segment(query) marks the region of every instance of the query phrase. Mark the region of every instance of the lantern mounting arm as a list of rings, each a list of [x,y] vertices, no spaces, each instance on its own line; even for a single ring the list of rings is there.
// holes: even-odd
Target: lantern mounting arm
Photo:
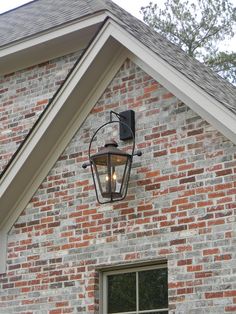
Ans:
[[[124,120],[128,119],[124,116],[126,115],[123,115],[111,110],[110,113],[110,121],[111,123],[113,121],[112,116],[113,113],[121,122],[124,118]]]
[[[122,133],[121,127],[122,128],[126,127],[126,131],[129,130],[132,139],[134,140],[135,136],[134,117],[134,111],[132,110],[128,110],[121,113],[120,114],[116,112],[111,110],[110,113],[110,122],[113,122],[112,115],[114,115],[119,119],[120,123],[120,137],[122,137],[121,133]],[[133,152],[133,156],[142,156],[142,152],[139,150],[135,151],[137,152]]]
[[[120,140],[124,141],[129,140],[133,140],[135,137],[135,112],[132,110],[128,110],[118,113],[114,111],[110,111],[110,122],[116,121],[112,119],[114,114],[118,120],[119,124],[119,132]]]
[[[139,150],[135,152],[134,153],[135,143],[135,132],[134,111],[132,110],[128,110],[121,113],[120,114],[114,111],[110,111],[110,121],[106,123],[99,127],[93,135],[90,142],[89,147],[88,153],[89,155],[89,161],[85,163],[84,162],[82,166],[85,170],[88,166],[91,166],[91,160],[90,162],[91,152],[91,146],[95,137],[99,131],[107,125],[115,123],[119,123],[120,127],[120,139],[123,140],[131,139],[133,140],[132,151],[131,156],[141,156],[142,152]],[[113,116],[111,115],[115,115],[118,119],[119,120],[113,120]]]

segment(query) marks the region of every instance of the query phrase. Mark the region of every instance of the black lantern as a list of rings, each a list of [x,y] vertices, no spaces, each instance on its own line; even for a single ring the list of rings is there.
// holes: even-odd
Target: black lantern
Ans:
[[[134,112],[130,110],[120,114],[110,111],[110,121],[101,126],[94,134],[90,142],[89,149],[89,163],[82,164],[84,169],[90,164],[94,183],[97,199],[100,204],[103,204],[122,200],[126,197],[132,162],[134,155],[142,156],[139,150],[135,155],[134,153],[135,144],[134,131]],[[91,147],[93,141],[98,132],[103,128],[112,123],[120,123],[120,138],[131,139],[133,143],[132,145],[131,154],[130,154],[119,149],[116,141],[112,139],[108,140],[102,148],[94,155],[90,155]],[[114,114],[120,119],[116,121],[112,120],[112,114]]]

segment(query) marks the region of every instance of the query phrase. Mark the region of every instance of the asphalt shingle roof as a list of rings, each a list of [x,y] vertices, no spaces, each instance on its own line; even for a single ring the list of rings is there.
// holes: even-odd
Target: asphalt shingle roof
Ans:
[[[109,11],[119,19],[121,26],[146,46],[184,75],[230,110],[236,114],[236,87],[220,77],[208,68],[193,58],[189,56],[178,47],[121,8],[109,0],[36,0],[21,7],[0,15],[0,48],[19,40],[62,25],[102,11]]]

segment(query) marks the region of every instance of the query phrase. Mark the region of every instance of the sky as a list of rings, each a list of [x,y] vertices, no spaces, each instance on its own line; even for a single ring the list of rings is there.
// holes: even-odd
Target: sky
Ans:
[[[151,0],[112,0],[116,3],[125,9],[130,12],[137,17],[141,19],[142,16],[141,15],[139,12],[142,5],[143,6],[148,5]],[[13,8],[24,4],[31,1],[27,0],[0,0],[0,13],[2,13]],[[158,0],[159,4],[161,2],[164,2],[164,0]],[[152,1],[155,2],[157,1]]]
[[[112,0],[116,3],[122,7],[133,15],[142,20],[142,16],[140,12],[140,8],[143,6],[147,6],[150,2],[151,0]],[[0,0],[0,13],[2,13],[13,8],[24,4],[28,2],[30,2],[30,0]],[[236,36],[229,42],[224,43],[224,49],[232,50],[236,51]],[[162,4],[166,1],[164,0],[157,0],[159,1],[152,0],[153,4],[154,3]],[[231,0],[231,1],[235,6],[236,4],[236,0]]]

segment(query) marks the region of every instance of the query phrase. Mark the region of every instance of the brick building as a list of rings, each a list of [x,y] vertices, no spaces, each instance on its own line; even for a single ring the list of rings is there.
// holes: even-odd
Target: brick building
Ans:
[[[109,0],[37,0],[0,16],[0,224],[0,313],[48,313],[52,314],[71,313],[172,313],[236,313],[236,102],[236,88],[225,81]],[[134,110],[136,115],[136,149],[142,150],[143,155],[133,161],[127,197],[122,201],[104,205],[97,203],[90,169],[83,170],[82,164],[88,160],[88,148],[90,140],[97,128],[108,120],[110,111],[121,112],[128,109]],[[111,129],[106,129],[97,143],[110,135]],[[111,132],[116,136],[116,128]]]

